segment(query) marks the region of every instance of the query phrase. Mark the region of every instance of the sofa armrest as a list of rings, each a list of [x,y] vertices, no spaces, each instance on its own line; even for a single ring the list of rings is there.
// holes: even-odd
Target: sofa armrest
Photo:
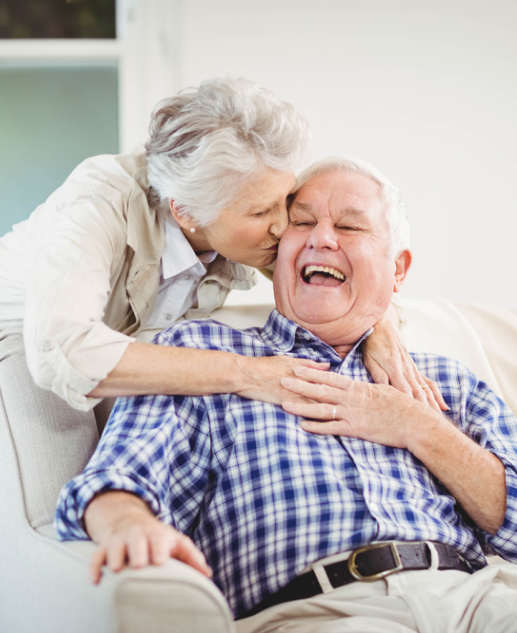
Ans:
[[[114,594],[114,606],[117,624],[117,633],[146,633],[150,631],[154,633],[164,632],[179,633],[234,632],[233,618],[226,601],[214,584],[192,568],[176,560],[170,560],[166,565],[158,567],[150,567],[140,570],[126,570],[117,580],[117,587]]]
[[[93,591],[107,592],[112,602],[117,633],[166,633],[207,633],[205,631],[226,633],[234,631],[233,617],[225,599],[214,583],[191,567],[177,560],[171,559],[162,566],[150,566],[136,570],[127,568],[116,574],[105,569],[100,584],[93,587]],[[63,554],[82,561],[85,580],[89,578],[87,567],[96,546],[90,541],[75,541],[59,542],[55,541],[56,548],[62,550]],[[50,533],[51,525],[37,531]]]
[[[126,569],[117,574],[105,571],[99,585],[93,585],[90,580],[88,567],[96,545],[89,541],[58,542],[50,524],[35,530],[25,522],[18,525],[15,538],[11,529],[6,532],[13,535],[0,542],[0,556],[3,571],[0,577],[0,597],[1,629],[14,633],[93,633],[207,633],[234,633],[233,618],[226,601],[216,586],[200,573],[179,561],[170,559],[164,566],[153,566],[138,570]]]

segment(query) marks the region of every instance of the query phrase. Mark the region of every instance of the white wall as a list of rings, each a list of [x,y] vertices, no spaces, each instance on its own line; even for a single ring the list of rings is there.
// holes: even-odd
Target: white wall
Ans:
[[[184,0],[179,3],[179,27],[175,63],[179,87],[191,86],[208,77],[235,74],[254,79],[296,105],[311,121],[314,143],[314,158],[346,152],[369,160],[393,179],[401,189],[410,213],[414,262],[404,293],[405,297],[438,295],[470,302],[488,302],[517,308],[517,295],[514,279],[517,269],[515,241],[517,222],[516,152],[517,128],[517,2],[510,0]],[[254,300],[271,298],[265,293]]]

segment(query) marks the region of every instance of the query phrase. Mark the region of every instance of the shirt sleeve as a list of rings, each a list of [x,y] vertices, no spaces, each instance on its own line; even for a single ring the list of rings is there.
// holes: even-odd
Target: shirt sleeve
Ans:
[[[78,195],[63,209],[52,208],[52,198],[47,203],[51,208],[42,218],[51,224],[51,230],[43,230],[41,241],[32,256],[31,274],[28,285],[24,325],[24,336],[28,366],[37,385],[45,389],[51,390],[75,408],[81,410],[90,410],[99,400],[85,396],[117,365],[128,346],[134,339],[110,328],[102,321],[111,290],[110,279],[116,258],[120,258],[126,246],[126,233],[124,217],[114,209],[114,204],[122,205],[123,201],[110,200],[99,191],[88,195]],[[116,192],[109,190],[110,197],[117,196]]]
[[[211,452],[209,426],[203,399],[197,397],[140,396],[129,398],[119,398],[95,453],[84,471],[65,485],[59,496],[54,524],[60,540],[88,538],[84,524],[84,514],[88,505],[96,495],[113,490],[129,492],[140,497],[157,517],[187,534],[194,523],[203,497],[211,466]]]
[[[465,432],[475,441],[498,457],[504,466],[506,478],[507,507],[503,523],[495,535],[490,534],[478,529],[480,540],[484,541],[489,545],[502,557],[517,564],[517,549],[515,545],[517,530],[517,420],[507,405],[493,393],[487,385],[470,373],[462,380],[468,383],[468,388],[463,391],[471,392],[465,403],[465,415],[466,425]]]

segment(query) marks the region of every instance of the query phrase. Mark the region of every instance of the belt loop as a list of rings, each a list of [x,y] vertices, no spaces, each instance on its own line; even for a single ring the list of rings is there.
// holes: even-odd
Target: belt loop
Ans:
[[[312,568],[320,585],[321,589],[323,593],[328,593],[334,590],[334,588],[331,584],[324,566],[320,564],[315,564]]]
[[[424,541],[428,547],[430,552],[431,561],[429,571],[433,571],[438,570],[439,566],[439,555],[437,550],[433,542],[429,541]]]

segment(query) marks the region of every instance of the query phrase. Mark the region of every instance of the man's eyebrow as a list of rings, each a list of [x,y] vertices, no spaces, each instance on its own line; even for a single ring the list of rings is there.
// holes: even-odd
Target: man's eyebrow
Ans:
[[[303,210],[308,211],[312,211],[313,209],[312,205],[306,203],[300,202],[298,202],[295,198],[292,203],[290,208],[291,208],[295,207],[303,211]]]
[[[346,207],[342,212],[342,217],[350,217],[359,218],[357,219],[363,218],[368,215],[367,212],[361,209],[358,209],[354,207]]]
[[[350,218],[361,219],[366,217],[369,214],[364,210],[349,206],[344,208],[340,213],[340,218]],[[308,203],[300,202],[294,200],[290,208],[292,209],[296,208],[298,210],[310,212],[314,212],[314,207]]]

